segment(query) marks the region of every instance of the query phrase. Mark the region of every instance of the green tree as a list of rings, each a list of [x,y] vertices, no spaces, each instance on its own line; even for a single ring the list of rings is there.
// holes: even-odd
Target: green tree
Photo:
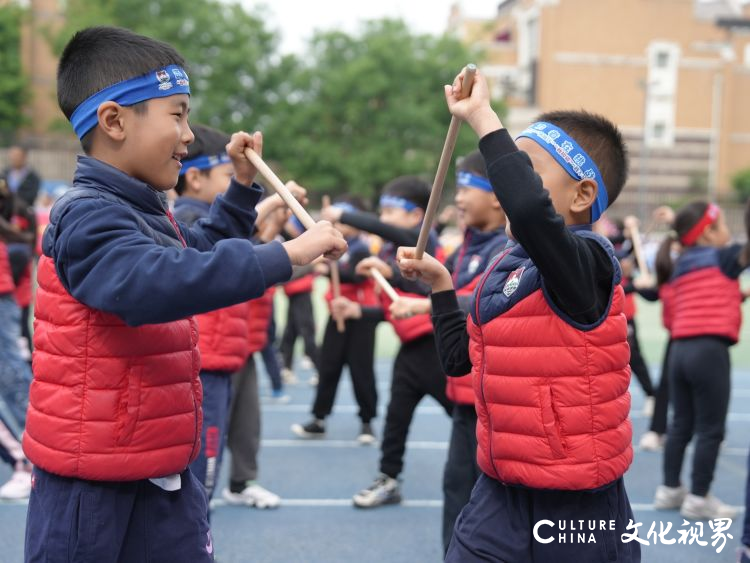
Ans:
[[[312,190],[332,194],[349,192],[373,197],[387,180],[403,174],[423,174],[431,180],[437,165],[450,118],[443,94],[443,84],[450,83],[466,62],[476,62],[477,53],[470,53],[457,39],[413,34],[403,22],[398,20],[367,21],[360,34],[351,35],[337,30],[316,34],[310,44],[307,57],[294,77],[292,91],[275,106],[264,149],[266,155],[282,163],[288,173]],[[455,152],[457,156],[476,148],[476,138],[468,127],[464,127]]]
[[[294,57],[279,57],[277,53],[278,38],[275,32],[266,27],[261,12],[251,14],[236,2],[224,2],[217,0],[81,0],[68,0],[66,7],[66,26],[51,37],[58,54],[75,31],[91,25],[117,25],[164,41],[174,46],[186,59],[191,82],[192,96],[191,121],[205,123],[227,131],[265,128],[272,116],[271,109],[283,89],[280,83],[291,72],[294,65]]]
[[[739,171],[732,176],[732,185],[741,201],[744,202],[750,199],[750,167]]]
[[[0,74],[1,78],[0,83],[0,136],[8,138],[25,122],[23,114],[19,110],[27,100],[28,92],[27,78],[23,75],[20,54],[20,32],[23,15],[23,9],[14,3],[10,3],[0,6]]]

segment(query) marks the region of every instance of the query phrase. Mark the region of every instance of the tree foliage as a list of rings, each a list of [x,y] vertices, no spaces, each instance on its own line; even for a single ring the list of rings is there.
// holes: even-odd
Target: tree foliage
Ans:
[[[0,135],[8,138],[24,121],[24,116],[20,109],[27,103],[28,91],[28,82],[22,70],[20,47],[20,32],[23,15],[23,10],[13,2],[0,6],[0,75],[2,79],[0,83]]]

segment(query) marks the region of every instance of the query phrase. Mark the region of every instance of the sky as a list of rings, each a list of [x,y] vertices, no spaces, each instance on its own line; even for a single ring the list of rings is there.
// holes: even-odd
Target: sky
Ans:
[[[266,6],[271,27],[280,30],[282,37],[281,49],[283,53],[300,53],[304,49],[305,43],[315,29],[342,29],[348,32],[356,31],[361,20],[397,17],[403,18],[414,31],[439,35],[445,31],[451,6],[456,0],[295,0],[241,0],[243,5],[249,8],[262,4]],[[495,13],[500,0],[459,0],[464,15],[491,18]]]

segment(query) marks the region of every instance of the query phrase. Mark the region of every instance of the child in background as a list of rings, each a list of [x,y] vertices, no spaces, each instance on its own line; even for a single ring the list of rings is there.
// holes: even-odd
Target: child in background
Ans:
[[[365,307],[343,296],[332,302],[332,313],[346,319],[360,319],[389,320],[402,343],[394,362],[390,395],[381,447],[380,472],[371,485],[353,496],[354,505],[361,508],[370,508],[401,502],[400,480],[408,432],[416,408],[425,396],[432,396],[450,416],[453,405],[445,395],[445,379],[440,367],[429,315],[423,314],[401,319],[394,318],[389,311],[390,299],[381,291],[382,308]],[[322,217],[335,223],[341,223],[380,236],[385,242],[377,257],[366,258],[357,265],[356,273],[369,276],[371,268],[377,268],[390,282],[401,296],[423,297],[429,290],[423,283],[405,280],[395,265],[395,252],[398,245],[416,244],[430,193],[429,185],[416,176],[402,176],[391,181],[384,187],[380,201],[380,220],[373,214],[358,212],[348,212],[332,207],[323,210]],[[440,252],[436,236],[433,232],[427,245],[430,252]]]
[[[667,236],[657,254],[657,274],[660,279],[668,279],[673,291],[672,343],[668,363],[668,374],[673,415],[664,450],[664,482],[657,489],[653,506],[658,509],[679,508],[682,517],[695,519],[734,518],[735,510],[709,493],[723,436],[730,397],[730,361],[729,348],[737,342],[741,324],[741,294],[738,278],[748,264],[749,245],[729,244],[731,236],[721,209],[715,204],[698,201],[684,206],[676,215],[673,226],[674,235]],[[695,436],[690,491],[682,486],[680,478],[686,447]],[[674,263],[671,252],[676,241],[683,249]]]
[[[313,368],[315,372],[308,381],[312,386],[317,384],[319,368],[319,359],[318,350],[315,338],[315,323],[312,302],[312,294],[315,276],[313,272],[306,269],[294,272],[291,280],[282,286],[288,299],[287,320],[279,347],[283,359],[282,378],[287,384],[293,384],[297,382],[297,378],[293,369],[293,360],[295,344],[298,337],[302,337],[304,345],[304,352],[309,361],[302,361],[308,369]],[[287,226],[287,233],[294,238],[304,231],[304,227],[296,217],[292,217]]]
[[[339,333],[335,319],[332,314],[328,320],[320,352],[321,361],[318,385],[312,409],[313,420],[303,425],[297,424],[292,425],[291,431],[301,438],[316,438],[325,436],[325,419],[332,411],[337,389],[344,366],[348,365],[356,401],[358,405],[361,424],[358,440],[361,444],[372,444],[375,440],[371,422],[376,415],[377,405],[377,394],[374,369],[375,330],[379,321],[367,318],[345,320],[345,332]],[[349,250],[338,262],[341,296],[366,307],[375,307],[377,303],[372,281],[354,273],[359,262],[370,256],[369,249],[357,229],[342,223],[336,223],[336,227],[344,236],[347,241]],[[364,210],[361,202],[353,197],[339,197],[332,206],[342,212],[353,213]],[[329,307],[334,295],[330,287],[325,297]],[[321,265],[328,271],[329,266]]]
[[[341,255],[347,244],[331,226],[321,222],[297,240],[254,247],[249,240],[256,214],[254,208],[262,191],[253,181],[256,171],[243,152],[248,148],[261,152],[261,134],[235,133],[226,149],[235,173],[227,193],[216,198],[208,218],[189,228],[176,222],[166,206],[164,192],[174,187],[193,136],[188,124],[190,89],[182,57],[169,45],[120,28],[95,27],[76,32],[63,51],[58,68],[57,91],[60,107],[72,124],[86,154],[79,157],[73,188],[55,203],[45,235],[39,267],[35,330],[34,370],[23,449],[34,466],[25,537],[26,560],[113,561],[124,560],[213,561],[213,544],[208,524],[206,491],[188,468],[199,452],[202,423],[197,323],[192,315],[243,303],[290,276],[292,264],[306,264],[324,254]],[[70,525],[79,521],[79,511],[90,525]]]
[[[461,245],[446,261],[445,266],[452,276],[460,308],[467,316],[470,312],[473,292],[480,278],[492,259],[504,249],[508,241],[505,231],[505,215],[487,177],[486,165],[480,151],[474,151],[465,157],[458,159],[455,204],[459,216],[465,227],[464,239]],[[443,509],[442,536],[444,552],[448,548],[456,520],[460,512],[469,501],[472,489],[481,472],[476,460],[477,441],[476,436],[477,415],[474,405],[474,394],[471,373],[461,377],[448,377],[446,392],[448,399],[454,402],[451,435],[443,480]],[[427,298],[415,299],[401,299],[391,305],[391,313],[398,317],[431,312],[431,301]]]
[[[471,96],[460,100],[462,74],[445,90],[451,114],[466,121],[477,133],[492,187],[507,216],[506,233],[513,240],[485,271],[475,291],[469,320],[459,307],[450,273],[433,257],[414,260],[414,249],[399,248],[399,264],[405,277],[421,279],[432,287],[433,323],[443,366],[448,376],[472,371],[477,412],[478,462],[483,472],[457,522],[445,561],[640,561],[639,544],[619,541],[632,515],[622,476],[632,461],[627,332],[619,267],[610,242],[589,229],[620,193],[627,175],[626,150],[618,129],[605,118],[581,111],[563,111],[544,114],[514,141],[491,108],[486,79],[477,71]],[[568,544],[556,541],[557,529],[540,535],[551,540],[550,544],[537,541],[532,530],[539,521],[614,521],[613,528],[591,530],[596,542]]]

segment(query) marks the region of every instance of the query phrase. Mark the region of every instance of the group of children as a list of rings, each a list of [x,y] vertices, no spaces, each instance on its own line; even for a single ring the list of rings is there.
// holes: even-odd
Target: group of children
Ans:
[[[58,71],[58,101],[83,145],[73,186],[53,207],[38,266],[33,372],[20,464],[34,464],[25,543],[25,560],[213,561],[208,502],[215,488],[225,442],[232,456],[228,502],[273,507],[279,498],[256,484],[260,427],[255,352],[268,351],[273,286],[294,280],[288,295],[309,294],[310,274],[329,270],[320,257],[339,261],[340,296],[328,295],[330,314],[321,350],[306,346],[319,375],[311,421],[291,427],[300,438],[323,437],[344,365],[349,366],[360,411],[360,442],[373,443],[377,398],[373,369],[375,326],[389,320],[402,343],[394,362],[377,478],[352,498],[362,509],[399,502],[407,434],[418,403],[429,394],[453,422],[444,478],[443,540],[447,561],[640,561],[640,543],[619,540],[633,517],[623,479],[633,457],[629,386],[632,361],[624,277],[615,246],[591,228],[618,196],[627,178],[627,151],[617,127],[603,117],[578,110],[545,113],[514,140],[491,109],[486,79],[478,72],[470,96],[461,97],[463,74],[444,90],[450,113],[469,124],[479,138],[479,150],[458,160],[456,204],[464,229],[463,242],[446,258],[433,232],[421,260],[414,251],[431,193],[420,177],[398,177],[383,187],[379,217],[365,212],[354,198],[342,198],[323,210],[321,222],[280,239],[289,215],[278,195],[265,198],[245,149],[262,153],[263,136],[238,132],[231,136],[188,124],[190,85],[182,57],[166,44],[118,28],[100,27],[79,31],[64,48]],[[668,297],[671,344],[666,376],[674,414],[666,436],[663,485],[656,492],[656,508],[678,508],[694,519],[729,515],[729,508],[709,494],[730,397],[728,347],[738,340],[741,296],[737,278],[747,264],[747,246],[731,245],[722,213],[714,204],[696,203],[679,212],[657,263],[658,295]],[[614,525],[594,530],[594,544],[539,543],[531,531],[542,520],[611,520]],[[291,368],[291,345],[312,315],[301,300],[285,341],[284,368]],[[693,483],[689,492],[681,486],[680,472],[686,445],[695,437]],[[376,269],[399,294],[394,302],[371,280]],[[384,242],[375,256],[361,240],[360,232],[376,234]],[[176,186],[179,196],[172,215],[164,193]],[[304,189],[291,185],[297,199],[306,202]]]

